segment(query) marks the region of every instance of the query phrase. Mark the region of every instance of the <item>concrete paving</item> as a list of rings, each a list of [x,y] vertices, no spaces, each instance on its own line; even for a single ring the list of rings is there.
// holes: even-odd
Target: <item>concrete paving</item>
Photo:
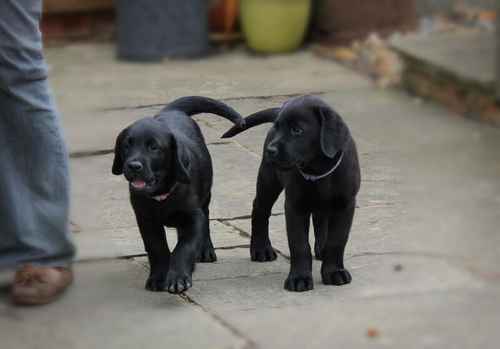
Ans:
[[[72,226],[79,249],[76,284],[60,302],[38,309],[13,308],[7,301],[9,275],[0,274],[0,333],[3,348],[122,348],[162,346],[228,348],[321,348],[341,346],[349,348],[498,348],[500,313],[500,236],[497,229],[500,218],[500,130],[456,117],[441,107],[423,102],[396,91],[375,89],[368,80],[329,61],[320,60],[307,51],[288,56],[258,57],[237,51],[199,61],[171,61],[148,65],[116,63],[110,44],[83,44],[48,49],[53,81],[70,147],[73,184]],[[146,292],[143,287],[147,272],[146,258],[128,200],[126,182],[110,173],[114,139],[122,127],[143,116],[156,113],[166,101],[184,95],[202,94],[222,99],[244,114],[282,104],[291,94],[316,93],[333,105],[349,124],[359,148],[363,179],[350,241],[346,253],[346,264],[353,274],[353,284],[341,287],[323,286],[319,273],[320,262],[314,261],[314,290],[300,295],[282,289],[289,267],[282,198],[275,206],[271,220],[271,240],[279,255],[274,263],[252,263],[249,259],[250,213],[263,140],[268,126],[261,126],[228,141],[217,138],[230,126],[225,120],[203,114],[198,118],[213,158],[215,175],[211,211],[211,230],[218,257],[217,263],[197,265],[192,288],[182,296]],[[175,231],[166,233],[172,246],[175,242]]]
[[[215,348],[244,348],[247,340],[236,335],[211,314],[200,307],[180,297],[169,297],[159,293],[145,292],[143,286],[143,276],[145,272],[141,265],[126,261],[108,261],[104,262],[76,264],[76,282],[71,291],[59,302],[48,307],[32,309],[26,308],[15,308],[1,304],[0,315],[3,348],[156,348],[160,345],[168,346],[173,345],[182,348],[202,347],[205,343],[209,343]]]

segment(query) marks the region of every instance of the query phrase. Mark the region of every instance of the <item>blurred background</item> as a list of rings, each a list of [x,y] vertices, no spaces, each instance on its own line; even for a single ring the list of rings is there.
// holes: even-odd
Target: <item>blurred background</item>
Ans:
[[[460,114],[498,124],[497,110],[494,101],[496,74],[495,51],[497,39],[495,40],[496,0],[407,0],[359,1],[347,2],[338,0],[248,1],[231,0],[189,1],[184,2],[153,0],[136,1],[118,0],[45,0],[42,28],[47,45],[59,45],[77,41],[106,41],[115,43],[118,59],[141,61],[157,61],[170,57],[196,58],[248,47],[250,52],[265,54],[289,52],[299,49],[311,49],[316,55],[337,61],[372,77],[383,87],[398,85],[416,95],[437,100]]]
[[[71,157],[72,191],[71,223],[78,249],[75,286],[58,303],[38,309],[13,308],[7,301],[9,277],[0,274],[0,347],[5,348],[154,348],[173,345],[183,348],[430,348],[497,348],[500,340],[500,235],[497,228],[500,221],[500,36],[497,32],[497,0],[45,0],[42,27],[51,84],[60,110]],[[126,181],[110,174],[116,135],[133,121],[158,113],[165,104],[184,95],[202,95],[220,99],[244,115],[283,104],[287,99],[304,94],[319,95],[343,116],[357,143],[362,171],[362,185],[345,261],[354,282],[341,288],[322,285],[319,261],[314,261],[314,291],[298,294],[283,290],[290,260],[281,198],[275,206],[270,221],[270,237],[279,257],[274,263],[251,263],[249,256],[250,216],[262,146],[269,125],[257,127],[230,140],[219,138],[231,125],[217,116],[197,115],[214,163],[214,183],[211,207],[211,232],[218,257],[217,264],[198,264],[191,289],[181,296],[144,291],[148,265],[129,201]],[[167,233],[171,248],[175,245],[175,232]]]

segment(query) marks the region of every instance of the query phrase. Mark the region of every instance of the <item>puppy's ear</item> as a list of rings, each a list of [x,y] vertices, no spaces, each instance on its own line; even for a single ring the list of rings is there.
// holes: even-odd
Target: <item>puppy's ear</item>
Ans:
[[[320,118],[321,129],[320,134],[320,140],[321,148],[325,156],[332,158],[336,155],[338,151],[342,150],[349,139],[350,135],[348,128],[341,118],[333,109],[326,105],[322,105],[317,107],[317,112]]]
[[[115,143],[114,154],[114,159],[112,167],[112,173],[115,175],[119,175],[123,174],[123,169],[124,163],[123,165],[122,145],[123,141],[127,135],[128,129],[127,127],[126,129],[122,130],[118,136]]]
[[[173,144],[174,160],[174,164],[175,168],[174,169],[176,181],[187,184],[191,183],[191,178],[189,170],[190,166],[189,165],[190,160],[189,155],[186,151],[185,146],[174,137],[176,136],[172,136]]]

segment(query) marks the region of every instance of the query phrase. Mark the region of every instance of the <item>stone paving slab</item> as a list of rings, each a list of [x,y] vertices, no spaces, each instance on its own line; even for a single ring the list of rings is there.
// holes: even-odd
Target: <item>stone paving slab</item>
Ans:
[[[111,170],[113,159],[113,154],[96,156],[71,160],[72,194],[72,219],[75,224],[79,226],[81,230],[102,230],[123,228],[136,226],[135,217],[129,201],[128,185],[122,176],[116,176],[112,175]]]
[[[250,215],[255,194],[256,182],[257,175],[260,159],[256,157],[246,150],[234,144],[225,145],[209,146],[212,155],[214,166],[214,175],[213,198],[210,209],[212,218],[223,219],[228,219]],[[278,213],[283,211],[283,201],[279,199],[274,208],[273,212]]]
[[[78,261],[84,261],[96,259],[110,259],[136,255],[145,253],[144,248],[138,229],[135,226],[130,228],[120,228],[104,230],[98,230],[82,231],[74,234],[74,240],[77,247],[77,255],[76,257]]]
[[[254,338],[258,346],[264,348],[392,348],[427,348],[438,349],[452,346],[458,349],[480,348],[497,349],[497,330],[499,307],[498,296],[492,292],[485,292],[454,290],[451,291],[360,299],[338,301],[334,294],[327,300],[298,307],[279,307],[270,305],[257,310],[249,309],[224,312],[224,317],[243,331]],[[259,287],[265,288],[270,286],[262,282]],[[240,298],[246,294],[238,294]]]
[[[247,344],[245,339],[236,335],[223,324],[214,319],[213,315],[179,297],[164,293],[153,293],[144,291],[144,269],[131,261],[108,261],[108,262],[76,264],[76,283],[60,301],[48,306],[37,308],[14,308],[5,303],[5,292],[0,293],[0,327],[3,348],[35,349],[40,348],[155,348],[159,346],[184,348],[204,347],[208,345],[214,348],[244,348]]]
[[[371,86],[370,80],[354,74],[346,68],[317,57],[311,51],[303,51],[289,55],[278,55],[266,57],[250,55],[243,50],[237,50],[199,60],[167,60],[158,64],[141,64],[116,61],[114,44],[83,43],[45,49],[50,68],[50,78],[64,119],[69,121],[77,116],[76,111],[94,111],[112,108],[134,107],[142,105],[161,104],[178,97],[196,94],[217,98],[236,98],[252,96],[263,96],[330,91],[340,89],[351,89]]]
[[[345,347],[363,348],[368,346],[398,348],[404,343],[411,347],[425,346],[431,348],[438,348],[449,341],[452,334],[456,336],[468,336],[468,342],[453,341],[460,348],[468,348],[467,343],[493,343],[484,336],[493,334],[493,325],[478,326],[474,321],[482,321],[482,312],[474,311],[470,318],[461,316],[468,309],[474,309],[475,299],[480,299],[482,311],[488,312],[487,321],[496,322],[499,318],[498,294],[488,290],[485,283],[464,267],[456,265],[444,259],[421,256],[387,255],[368,255],[349,258],[348,263],[353,276],[353,283],[342,287],[326,286],[321,283],[319,272],[319,262],[314,263],[315,290],[304,293],[294,293],[283,290],[283,283],[290,267],[280,256],[276,262],[266,263],[251,263],[248,258],[248,250],[236,249],[226,256],[227,251],[221,252],[222,257],[218,265],[206,264],[203,272],[209,275],[203,276],[201,268],[197,272],[197,281],[188,293],[189,298],[226,319],[253,338],[260,347],[286,348],[293,347],[324,348],[327,343],[343,343]],[[242,277],[236,271],[245,266],[245,260],[263,272]],[[455,332],[457,326],[464,329],[468,326],[474,327],[476,331],[460,334]],[[369,338],[366,334],[369,328],[375,328],[381,338]],[[224,263],[237,266],[226,273]],[[209,270],[222,269],[224,273],[212,275]],[[488,305],[494,306],[495,311],[488,311]]]
[[[123,228],[103,230],[88,230],[73,234],[78,248],[77,253],[77,260],[89,260],[107,258],[117,258],[145,254],[144,246],[137,227],[132,227],[128,228]],[[216,249],[220,249],[231,248],[235,246],[244,246],[249,244],[249,239],[230,227],[217,221],[211,221],[210,224],[212,240]],[[174,229],[167,229],[167,240],[172,251],[177,242],[177,236]]]

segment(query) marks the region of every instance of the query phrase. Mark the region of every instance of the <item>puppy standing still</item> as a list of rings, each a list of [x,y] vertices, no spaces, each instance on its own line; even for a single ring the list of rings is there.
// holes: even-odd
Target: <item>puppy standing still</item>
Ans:
[[[150,275],[146,283],[146,289],[153,291],[167,290],[173,293],[181,293],[192,286],[192,274],[195,262],[214,262],[216,258],[209,231],[209,205],[211,197],[212,177],[212,161],[199,126],[189,116],[200,113],[213,113],[224,117],[238,125],[242,124],[242,117],[230,107],[218,101],[203,97],[186,97],[177,100],[166,106],[157,116],[144,118],[134,123],[122,131],[117,138],[112,172],[116,175],[124,174],[129,183],[130,199],[149,260],[150,268]],[[178,242],[171,255],[165,235],[164,226],[177,228]]]
[[[231,137],[251,127],[268,122],[274,123],[265,140],[263,157],[258,174],[256,196],[254,201],[252,214],[251,257],[253,261],[265,262],[275,260],[276,256],[269,239],[269,219],[272,207],[281,192],[285,189],[285,206],[286,226],[291,258],[291,269],[284,286],[289,291],[305,291],[313,289],[311,249],[308,240],[310,220],[312,214],[315,237],[315,253],[317,258],[322,260],[321,273],[323,283],[329,285],[343,285],[351,282],[351,275],[344,266],[344,250],[348,240],[355,209],[356,198],[360,185],[360,171],[356,147],[347,126],[336,112],[320,99],[310,96],[303,96],[288,101],[280,108],[273,108],[258,112],[246,118],[243,126],[236,125],[222,137]]]

